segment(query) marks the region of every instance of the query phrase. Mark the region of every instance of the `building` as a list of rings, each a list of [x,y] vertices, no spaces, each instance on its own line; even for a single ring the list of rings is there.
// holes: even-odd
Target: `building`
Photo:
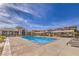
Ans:
[[[7,36],[24,36],[25,34],[25,30],[23,29],[9,28],[4,28],[6,29],[0,29],[0,35]]]
[[[31,35],[34,36],[48,36],[47,30],[32,30]]]
[[[21,28],[17,27],[19,28],[10,28],[0,29],[0,35],[9,36],[23,36],[27,35],[36,36],[42,36],[55,37],[73,37],[77,35],[79,35],[78,33],[79,33],[77,30],[77,27],[75,26],[71,26],[69,27],[59,28],[55,29],[43,30],[28,30]]]
[[[29,35],[36,36],[43,36],[56,37],[74,37],[77,31],[77,27],[75,26],[71,26],[69,27],[59,28],[55,29],[43,30],[33,30],[29,32],[31,34]]]
[[[77,31],[77,27],[75,26],[70,26],[70,27],[58,28],[53,30],[49,30],[47,31],[51,34],[48,35],[52,36],[56,36],[59,37],[57,36],[62,37],[74,37]]]

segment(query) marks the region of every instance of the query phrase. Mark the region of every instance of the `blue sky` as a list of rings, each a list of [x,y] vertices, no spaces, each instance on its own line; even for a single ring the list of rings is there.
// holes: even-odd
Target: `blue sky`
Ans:
[[[1,23],[0,28],[6,28],[4,27],[12,28],[18,26],[26,27],[25,28],[30,30],[35,29],[42,29],[40,30],[47,29],[52,29],[61,27],[70,26],[75,26],[73,25],[79,26],[79,4],[73,4],[69,3],[71,4],[63,3],[64,4],[60,3],[62,4],[51,3],[47,4],[43,3],[36,4],[35,2],[35,4],[31,3],[33,4],[29,3],[31,4],[27,3],[29,4],[25,3],[27,4],[23,3],[24,4],[15,3],[11,4],[13,3],[10,4],[6,3],[8,4],[4,4],[0,5],[0,25]]]

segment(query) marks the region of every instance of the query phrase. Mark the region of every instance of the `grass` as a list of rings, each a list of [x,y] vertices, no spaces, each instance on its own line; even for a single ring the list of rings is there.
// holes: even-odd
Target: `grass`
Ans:
[[[3,42],[5,42],[6,36],[0,36],[0,44]],[[0,45],[0,56],[2,54],[3,48],[4,46],[1,47]]]
[[[6,38],[5,36],[0,36],[0,43],[4,42]]]
[[[0,56],[2,54],[3,48],[4,47],[0,47]]]

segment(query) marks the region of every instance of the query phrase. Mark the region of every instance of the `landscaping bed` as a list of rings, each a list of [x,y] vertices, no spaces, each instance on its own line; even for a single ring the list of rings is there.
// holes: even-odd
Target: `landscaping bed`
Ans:
[[[3,49],[3,47],[0,47],[0,56],[1,56]]]
[[[3,50],[6,37],[4,36],[0,36],[0,57],[1,55]]]

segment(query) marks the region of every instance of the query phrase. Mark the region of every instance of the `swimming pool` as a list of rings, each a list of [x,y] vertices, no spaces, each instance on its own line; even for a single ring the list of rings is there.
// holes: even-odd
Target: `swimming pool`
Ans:
[[[57,39],[45,37],[41,37],[31,36],[23,36],[25,37],[21,37],[25,39],[25,40],[29,40],[36,43],[40,43],[44,44],[52,42],[53,42]]]

